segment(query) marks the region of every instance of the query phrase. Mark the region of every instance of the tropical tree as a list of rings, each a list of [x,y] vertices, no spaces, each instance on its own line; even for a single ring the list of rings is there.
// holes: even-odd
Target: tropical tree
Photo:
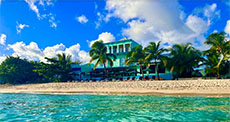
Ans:
[[[218,54],[217,56],[216,51],[205,51],[207,52],[203,52],[203,55],[207,56],[206,57],[204,61],[203,60],[203,65],[207,66],[205,67],[205,71],[204,74],[207,75],[207,74],[210,75],[215,75],[215,73],[218,77],[220,74],[220,67],[215,67],[217,66],[219,61],[220,61],[220,57],[218,57]]]
[[[33,71],[37,73],[38,73],[40,81],[41,82],[47,82],[58,81],[58,79],[56,73],[56,69],[59,68],[54,65],[49,63],[50,64],[42,62],[37,62],[36,66],[35,64],[35,69]]]
[[[150,64],[153,59],[156,65],[155,68],[155,70],[157,74],[157,78],[159,79],[158,65],[157,61],[159,60],[162,61],[165,56],[164,56],[161,54],[167,50],[163,48],[160,48],[160,45],[161,41],[157,42],[159,43],[151,42],[149,43],[151,44],[144,49],[146,53],[146,55],[145,59],[150,62],[148,63]]]
[[[215,54],[218,59],[219,59],[218,62],[214,68],[213,66],[213,69],[217,69],[217,72],[216,72],[218,80],[220,77],[220,68],[222,64],[226,61],[230,59],[230,41],[227,41],[226,37],[224,32],[219,32],[221,33],[213,33],[210,35],[209,35],[207,39],[204,43],[211,46],[210,49],[207,50],[202,53],[207,54],[208,54],[212,52],[213,53],[214,51],[214,54],[210,56],[213,56]]]
[[[96,61],[95,66],[94,64],[94,69],[100,64],[104,66],[105,78],[107,77],[107,72],[106,67],[107,61],[111,68],[113,65],[113,60],[117,59],[116,58],[116,56],[115,55],[111,53],[107,53],[107,49],[102,40],[101,40],[99,41],[94,42],[92,46],[90,51],[89,52],[90,57],[91,55],[91,59],[89,63],[90,64],[95,61]]]
[[[1,63],[0,68],[0,83],[18,84],[22,84],[36,82],[37,80],[38,74],[34,72],[33,73],[35,62],[29,61],[25,59],[22,59],[18,57],[9,56]]]
[[[200,61],[204,60],[203,59],[201,56],[201,52],[200,51],[195,49],[190,43],[186,43],[188,44],[181,44],[183,45],[177,44],[173,45],[173,46],[170,50],[169,48],[170,54],[170,56],[165,60],[164,61],[165,66],[173,73],[173,77],[175,78],[182,77],[191,77],[192,73],[192,72],[194,69],[194,68],[199,66]]]
[[[126,58],[125,61],[126,65],[130,65],[136,63],[138,65],[139,65],[142,76],[143,77],[144,77],[143,68],[144,65],[145,67],[148,63],[149,62],[145,59],[146,55],[145,51],[141,45],[139,45],[131,49],[131,51],[126,54]]]
[[[44,80],[53,81],[68,81],[73,80],[73,74],[71,66],[72,62],[71,60],[71,56],[64,53],[60,54],[57,54],[57,57],[50,58],[46,57],[45,58],[47,61],[47,63],[40,62],[36,69],[36,70],[33,71],[40,73],[38,74],[46,79]]]

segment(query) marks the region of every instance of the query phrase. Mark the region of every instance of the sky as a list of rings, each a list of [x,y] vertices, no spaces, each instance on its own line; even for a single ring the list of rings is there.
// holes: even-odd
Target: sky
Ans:
[[[65,53],[72,56],[72,60],[75,61],[79,60],[83,63],[89,62],[90,58],[88,52],[92,43],[98,40],[103,40],[103,43],[117,41],[125,37],[129,39],[132,39],[145,47],[151,42],[155,42],[162,41],[162,47],[168,48],[175,44],[181,44],[190,43],[196,48],[200,50],[204,50],[208,49],[208,46],[203,44],[210,33],[225,32],[227,37],[230,38],[230,0],[133,0],[99,0],[95,1],[91,0],[0,0],[0,63],[8,56],[19,56],[25,59],[45,62],[44,57],[54,57],[59,53]]]

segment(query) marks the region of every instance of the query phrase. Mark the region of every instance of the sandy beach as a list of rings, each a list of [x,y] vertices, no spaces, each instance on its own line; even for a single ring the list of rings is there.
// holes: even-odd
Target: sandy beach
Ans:
[[[142,95],[165,96],[190,96],[223,97],[230,97],[230,79],[225,79],[205,80],[199,79],[201,80],[178,80],[156,81],[134,81],[100,82],[76,82],[54,83],[31,84],[23,85],[0,85],[0,93],[32,93],[53,94],[98,94],[103,95],[101,94],[118,95]]]

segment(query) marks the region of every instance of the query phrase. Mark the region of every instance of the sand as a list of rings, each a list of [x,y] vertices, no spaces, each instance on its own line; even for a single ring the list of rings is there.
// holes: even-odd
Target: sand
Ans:
[[[110,95],[141,95],[164,96],[194,96],[217,97],[230,97],[230,79],[221,79],[207,80],[200,79],[196,80],[171,80],[155,81],[157,80],[151,81],[125,81],[103,82],[77,82],[47,83],[37,84],[15,85],[0,85],[0,93],[28,93],[51,94],[83,94]]]

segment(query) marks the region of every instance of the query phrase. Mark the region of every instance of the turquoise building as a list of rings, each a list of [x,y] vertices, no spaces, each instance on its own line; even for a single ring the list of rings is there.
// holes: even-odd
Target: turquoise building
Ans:
[[[105,43],[106,49],[107,47],[107,53],[111,53],[117,56],[113,63],[113,67],[111,67],[107,64],[106,63],[108,75],[112,79],[121,79],[119,80],[126,79],[137,79],[141,78],[140,69],[139,65],[133,64],[129,66],[128,67],[125,63],[126,54],[134,47],[138,45],[140,45],[139,44],[131,39],[122,38],[120,41]],[[75,79],[78,80],[99,80],[103,79],[104,75],[104,69],[103,65],[98,65],[95,70],[93,70],[94,64],[90,65],[87,64],[83,65],[74,65],[72,66],[74,71],[75,71],[76,75]],[[157,75],[155,71],[155,63],[153,63],[148,67],[144,67],[143,70],[144,74],[144,78],[148,79],[149,78],[153,78],[153,79],[158,76]],[[163,67],[159,67],[159,74],[160,78],[167,80],[173,79],[172,78],[172,73],[168,71]]]
[[[125,39],[123,39],[119,41],[107,43],[105,43],[105,45],[107,49],[107,53],[111,53],[117,56],[116,57],[116,58],[113,63],[113,67],[116,68],[120,67],[124,67],[126,66],[125,63],[126,54],[130,51],[131,51],[132,48],[138,45],[140,45],[134,41],[133,40],[124,38]],[[104,68],[103,65],[101,65],[96,68]],[[111,67],[107,64],[106,65],[107,67]]]

